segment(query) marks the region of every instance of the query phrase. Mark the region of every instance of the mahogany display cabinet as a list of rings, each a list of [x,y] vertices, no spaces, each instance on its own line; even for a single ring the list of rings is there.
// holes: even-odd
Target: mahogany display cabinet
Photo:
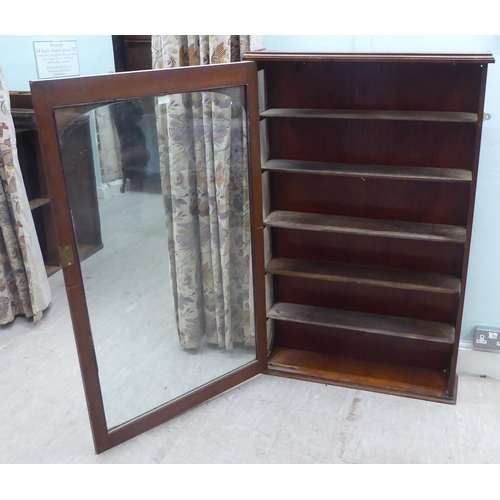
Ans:
[[[274,342],[268,370],[275,374],[445,402],[456,401],[456,367],[467,272],[482,124],[487,67],[494,60],[489,55],[279,54],[257,52],[246,57],[256,62],[261,73],[261,132],[266,238],[266,269],[268,284],[268,316],[274,323]]]

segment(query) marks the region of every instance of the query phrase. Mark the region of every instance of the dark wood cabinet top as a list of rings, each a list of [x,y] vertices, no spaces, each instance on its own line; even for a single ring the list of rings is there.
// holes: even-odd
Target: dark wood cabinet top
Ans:
[[[247,52],[243,59],[260,62],[271,61],[287,61],[331,62],[335,61],[342,62],[389,62],[402,63],[406,62],[417,63],[468,63],[487,64],[494,63],[495,60],[491,53],[380,53],[338,53],[318,52],[314,53],[302,52],[284,52],[263,50]]]

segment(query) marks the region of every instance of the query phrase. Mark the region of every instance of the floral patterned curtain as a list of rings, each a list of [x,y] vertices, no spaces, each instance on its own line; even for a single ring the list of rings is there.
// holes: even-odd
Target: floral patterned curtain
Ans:
[[[240,61],[245,53],[250,49],[250,35],[152,35],[152,56],[154,69],[224,63]]]
[[[33,317],[36,323],[40,320],[51,299],[51,294],[36,233],[17,155],[16,139],[10,106],[10,98],[2,70],[0,65],[0,176],[1,180],[0,193],[0,324],[3,325],[13,321],[16,315],[23,315],[29,318]]]
[[[247,135],[245,113],[239,100],[239,93],[226,89],[220,92],[204,92],[179,94],[161,98],[157,108],[161,172],[167,224],[170,264],[177,324],[181,345],[189,349],[197,348],[204,338],[211,345],[230,350],[236,345],[255,346],[251,274],[250,204],[249,197]],[[153,68],[161,68],[239,61],[249,47],[249,35],[152,35]]]

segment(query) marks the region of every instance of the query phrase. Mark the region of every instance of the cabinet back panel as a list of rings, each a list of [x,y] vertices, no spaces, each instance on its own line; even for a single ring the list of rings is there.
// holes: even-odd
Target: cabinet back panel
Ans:
[[[481,78],[481,67],[476,64],[424,64],[364,63],[346,62],[334,64],[330,63],[275,62],[264,66],[266,75],[268,108],[306,108],[388,110],[459,111],[468,112],[478,112]]]
[[[270,159],[283,159],[402,166],[453,168],[469,170],[474,163],[476,128],[475,123],[458,123],[382,120],[273,118],[268,121]]]
[[[464,246],[460,244],[353,235],[337,233],[326,233],[278,228],[272,228],[272,245],[274,257],[282,257],[382,267],[387,267],[450,275],[461,279]]]
[[[275,321],[275,329],[274,346],[330,354],[342,357],[400,365],[442,370],[449,369],[452,352],[452,345],[404,338],[398,338],[362,332],[356,332],[318,326],[279,321]]]
[[[342,283],[285,276],[274,276],[274,298],[276,302],[281,302],[383,315],[446,323],[455,325],[458,305],[458,294],[439,294],[421,291],[397,289],[375,286],[369,286],[350,283]]]
[[[469,205],[470,185],[465,183],[421,182],[396,180],[351,178],[317,175],[271,172],[271,190],[272,210],[280,210],[371,218],[433,223],[466,226]]]

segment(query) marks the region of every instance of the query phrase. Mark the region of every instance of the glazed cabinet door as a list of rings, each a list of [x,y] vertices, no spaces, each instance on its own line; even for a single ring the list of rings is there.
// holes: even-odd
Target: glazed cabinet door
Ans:
[[[264,299],[262,212],[251,207],[262,207],[259,153],[259,128],[256,63],[246,62],[224,65],[147,71],[32,82],[32,93],[60,251],[61,260],[96,452],[101,452],[158,425],[267,369],[266,313]]]

